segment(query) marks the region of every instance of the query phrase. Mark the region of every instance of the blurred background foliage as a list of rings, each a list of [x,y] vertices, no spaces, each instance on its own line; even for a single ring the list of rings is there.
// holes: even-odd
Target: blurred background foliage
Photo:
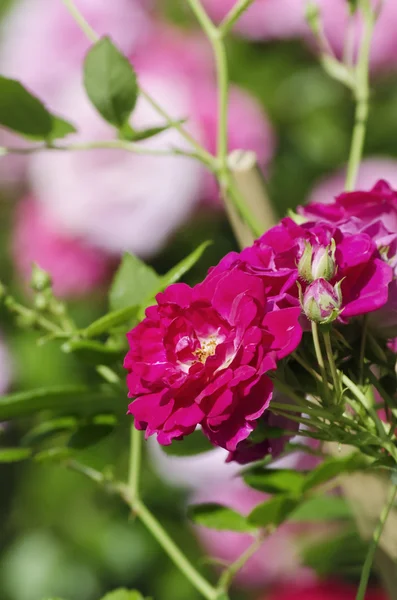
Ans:
[[[142,526],[133,520],[119,500],[108,496],[81,476],[49,463],[20,463],[0,466],[0,600],[40,600],[46,597],[59,597],[68,600],[95,600],[107,591],[120,586],[135,588],[157,600],[195,600],[199,596],[177,571]],[[253,93],[266,110],[277,136],[277,148],[268,173],[267,183],[269,195],[278,215],[304,202],[315,181],[346,163],[353,118],[353,105],[349,93],[325,74],[311,51],[299,41],[256,43],[233,37],[227,43],[231,80]],[[13,390],[23,390],[51,384],[74,382],[89,382],[92,377],[91,369],[70,355],[58,352],[56,343],[37,348],[35,343],[36,335],[16,328],[7,313],[1,308],[2,331],[11,351],[13,363]],[[185,278],[188,283],[198,282],[207,268],[237,246],[223,212],[201,209],[173,238],[167,247],[149,262],[162,274],[205,239],[215,242]],[[195,562],[211,571],[185,519],[186,493],[163,484],[147,459],[143,473],[143,495],[149,506]],[[366,154],[397,157],[397,73],[378,74],[372,92]],[[314,550],[306,556],[308,563],[326,574],[338,555],[338,573],[355,580],[364,550],[356,535],[350,531],[327,554]],[[82,459],[99,469],[113,463],[120,476],[125,472],[128,446],[128,419],[112,434],[88,450],[81,451]],[[24,293],[17,281],[8,252],[14,197],[3,190],[0,205],[0,274],[17,297],[24,298]],[[74,300],[70,309],[80,325],[86,324],[102,314],[106,304],[105,289],[80,302]],[[164,0],[159,3],[166,16],[183,28],[193,26],[184,1]],[[1,433],[3,445],[16,445],[25,433],[27,424],[21,421]],[[9,10],[12,0],[1,0],[0,18]],[[236,591],[233,598],[247,598],[247,592]],[[342,545],[345,551],[343,561],[340,554]]]

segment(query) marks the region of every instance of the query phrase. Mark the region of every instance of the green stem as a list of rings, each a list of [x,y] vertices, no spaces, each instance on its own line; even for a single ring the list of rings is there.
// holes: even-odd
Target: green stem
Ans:
[[[241,195],[235,183],[228,167],[228,112],[229,90],[229,78],[227,58],[221,30],[216,27],[209,17],[202,5],[200,0],[187,0],[190,6],[207,37],[211,45],[215,61],[217,77],[218,101],[218,121],[217,144],[217,174],[221,189],[222,195],[228,194],[233,202],[242,219],[252,231],[255,237],[259,237],[263,232],[254,216],[253,216],[244,199]]]
[[[244,566],[247,562],[261,547],[264,541],[267,536],[263,534],[259,534],[252,544],[248,547],[246,551],[241,554],[231,565],[225,569],[220,577],[218,584],[218,591],[219,595],[226,594],[235,576]]]
[[[388,497],[385,505],[383,509],[378,523],[375,529],[362,570],[359,588],[356,596],[356,600],[365,600],[365,595],[375,554],[377,548],[384,528],[390,512],[393,507],[397,494],[397,484],[395,484],[390,486]]]
[[[22,317],[32,320],[32,326],[37,325],[44,330],[56,336],[64,333],[60,327],[45,317],[40,315],[35,311],[25,307],[14,300],[14,298],[10,296],[7,296],[4,301],[5,306],[9,311],[14,313]]]
[[[328,405],[329,399],[329,395],[328,380],[323,357],[319,338],[318,327],[317,323],[313,321],[311,323],[312,335],[315,353],[317,361],[319,366],[322,379],[324,394],[324,400]]]
[[[98,41],[99,37],[89,24],[84,17],[80,12],[75,5],[73,0],[62,0],[64,4],[77,24],[91,42],[94,43]]]
[[[217,590],[207,582],[193,566],[173,541],[157,520],[140,500],[136,500],[132,507],[134,512],[143,523],[178,568],[192,584],[203,596],[209,600],[217,600],[219,594]]]
[[[142,454],[142,447],[141,432],[136,429],[134,423],[131,425],[130,444],[130,461],[128,481],[129,496],[132,507],[139,496],[140,473]]]
[[[348,163],[346,182],[345,186],[347,191],[353,190],[356,183],[359,167],[363,152],[369,108],[369,63],[371,42],[375,21],[374,13],[371,5],[370,0],[361,0],[364,23],[363,39],[360,49],[358,61],[356,69],[355,88],[356,107],[355,114],[355,122]]]
[[[336,398],[337,403],[341,402],[342,392],[342,388],[339,375],[337,371],[333,353],[331,339],[329,330],[324,330],[323,335],[327,357],[330,368],[332,378],[334,387],[334,391]]]
[[[254,0],[239,0],[235,5],[224,18],[219,27],[219,31],[223,37],[228,34],[233,27],[240,18],[244,12],[248,9],[251,4],[253,4]]]

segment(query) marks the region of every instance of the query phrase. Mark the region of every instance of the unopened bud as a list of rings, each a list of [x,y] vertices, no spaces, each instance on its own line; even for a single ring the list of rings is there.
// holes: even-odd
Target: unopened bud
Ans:
[[[307,287],[302,300],[302,307],[305,314],[309,320],[322,324],[329,323],[335,320],[341,312],[342,297],[340,288],[341,282],[334,286],[324,279],[318,279]]]
[[[298,264],[298,271],[301,278],[310,283],[318,279],[324,279],[328,281],[335,275],[336,270],[334,257],[335,255],[335,243],[333,238],[329,246],[320,246],[314,247],[309,243],[305,241],[305,249],[301,258]]]
[[[44,270],[40,268],[37,264],[33,264],[32,271],[31,282],[31,286],[36,292],[41,292],[51,287],[52,283],[50,275]]]

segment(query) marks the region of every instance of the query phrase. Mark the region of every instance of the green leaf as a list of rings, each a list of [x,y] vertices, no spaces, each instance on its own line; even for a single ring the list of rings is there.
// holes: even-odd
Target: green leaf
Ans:
[[[335,496],[314,496],[303,503],[295,510],[292,513],[289,518],[290,521],[302,521],[306,522],[317,521],[325,521],[343,519],[349,519],[353,517],[349,506],[344,498]]]
[[[117,128],[122,127],[127,121],[136,103],[138,94],[138,87],[135,73],[128,59],[116,48],[108,37],[104,37],[95,44],[87,54],[84,64],[84,84],[89,98],[102,117]]]
[[[89,325],[86,329],[81,332],[84,337],[95,337],[111,330],[112,328],[127,322],[136,317],[139,311],[139,306],[135,305],[131,305],[111,312],[100,318]]]
[[[50,134],[47,136],[47,140],[51,142],[52,141],[57,139],[61,139],[77,131],[73,124],[72,124],[60,117],[52,116],[52,126]]]
[[[80,450],[94,445],[98,443],[113,432],[114,426],[110,424],[89,424],[81,427],[74,433],[72,435],[68,443],[68,447]]]
[[[154,290],[157,289],[160,283],[160,278],[153,269],[136,257],[126,252],[123,257],[121,264],[115,275],[110,291],[109,301],[112,310],[119,310],[136,305],[140,306],[153,296]]]
[[[27,433],[26,433],[22,439],[22,444],[26,446],[31,446],[42,442],[47,439],[76,428],[77,420],[72,417],[64,417],[62,418],[45,421],[33,428]]]
[[[57,413],[78,414],[97,414],[104,411],[125,412],[124,407],[117,404],[118,397],[112,389],[106,386],[98,388],[73,385],[68,386],[53,386],[6,395],[0,398],[0,421],[5,421],[17,418],[35,415],[40,411],[49,410]]]
[[[161,291],[170,285],[180,280],[186,272],[188,272],[200,259],[204,252],[212,243],[211,241],[205,241],[199,246],[191,253],[163,276],[161,278],[159,291]]]
[[[344,473],[347,473],[362,469],[367,465],[366,459],[361,455],[357,453],[354,453],[344,458],[330,458],[323,462],[315,469],[309,473],[303,487],[303,491],[307,491],[314,487],[326,482]]]
[[[129,590],[124,588],[120,588],[109,593],[104,596],[101,600],[144,600],[143,596],[137,591]]]
[[[113,348],[102,343],[86,340],[70,340],[62,345],[61,348],[65,353],[76,353],[78,357],[87,362],[95,365],[102,364],[110,364],[119,361],[122,353],[119,348]]]
[[[31,449],[27,448],[0,448],[0,463],[6,463],[17,462],[29,459],[32,453]]]
[[[244,516],[229,508],[215,503],[206,503],[204,504],[192,505],[188,507],[188,516],[195,524],[206,527],[211,529],[241,532],[251,532],[254,528],[249,524]]]
[[[295,497],[286,495],[278,495],[257,506],[247,517],[248,522],[253,525],[259,527],[266,527],[270,525],[276,526],[280,525],[299,504],[299,499]]]
[[[161,446],[162,450],[169,456],[192,456],[213,450],[215,448],[208,439],[202,432],[201,430],[197,430],[187,436],[182,440],[175,440],[170,446]]]
[[[302,548],[303,552],[303,561],[305,565],[316,571],[318,575],[322,578],[335,575],[335,573],[345,574],[351,577],[353,573],[359,578],[361,571],[367,552],[368,546],[367,542],[361,540],[355,531],[344,531],[342,535],[332,538],[326,535],[326,539],[319,542],[306,545]]]
[[[120,129],[120,138],[124,140],[135,142],[142,141],[153,137],[169,129],[175,125],[170,123],[163,126],[152,127],[147,129],[139,130],[134,129],[127,123]],[[183,124],[185,120],[183,119],[175,122],[175,124]]]
[[[52,117],[40,100],[25,89],[18,81],[0,76],[0,125],[23,135],[40,139],[46,139],[51,133],[53,126]]]
[[[258,468],[250,470],[244,477],[245,483],[251,487],[257,490],[272,494],[281,492],[284,493],[288,492],[294,494],[298,494],[302,489],[305,479],[305,473],[287,469],[262,469]]]
[[[59,447],[55,447],[47,449],[37,452],[34,456],[34,462],[54,462],[58,463],[63,460],[65,460],[71,456],[72,452],[70,449],[63,446]]]

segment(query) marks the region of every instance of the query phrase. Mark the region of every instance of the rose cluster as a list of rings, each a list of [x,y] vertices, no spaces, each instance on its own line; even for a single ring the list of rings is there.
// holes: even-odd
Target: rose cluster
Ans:
[[[393,320],[394,279],[396,271],[397,195],[385,181],[379,181],[371,191],[343,193],[330,203],[300,207],[296,219],[285,218],[240,253],[230,253],[209,271],[205,280],[193,287],[181,283],[173,285],[157,296],[157,304],[147,309],[145,319],[127,335],[130,349],[125,359],[129,397],[134,398],[129,407],[137,428],[145,430],[147,437],[155,433],[160,444],[166,445],[191,433],[199,426],[212,443],[229,450],[229,459],[243,463],[280,452],[280,445],[266,438],[266,427],[278,426],[269,410],[274,392],[273,378],[281,361],[296,350],[311,320],[322,325],[333,321],[343,327],[353,319],[371,313],[372,322]],[[254,430],[264,435],[251,435]]]

